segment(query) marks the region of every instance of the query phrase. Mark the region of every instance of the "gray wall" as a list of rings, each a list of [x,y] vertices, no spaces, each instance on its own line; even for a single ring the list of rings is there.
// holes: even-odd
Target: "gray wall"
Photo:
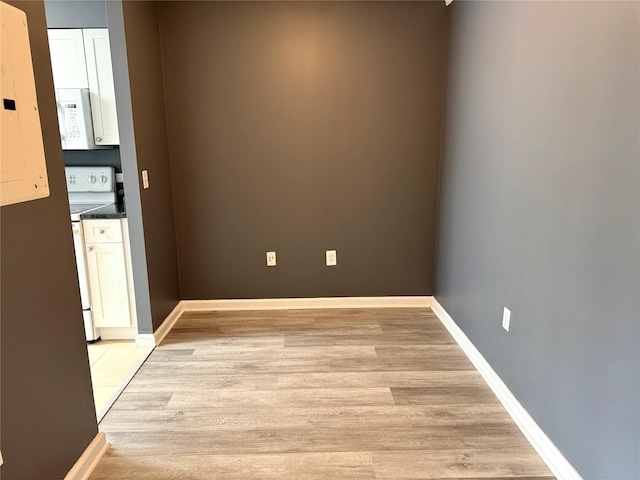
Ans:
[[[454,2],[450,16],[450,50],[445,119],[435,296],[499,374],[527,410],[585,479],[640,479],[639,291],[640,253],[639,141],[640,123],[640,5],[636,2]],[[502,306],[512,309],[511,333],[501,330]]]
[[[51,195],[47,198],[3,207],[0,213],[0,274],[2,281],[0,292],[1,348],[1,420],[0,437],[4,464],[1,468],[3,480],[44,479],[62,479],[97,433],[97,429],[73,248],[62,155],[58,131],[43,2],[10,1],[27,14]]]
[[[153,332],[153,326],[149,288],[149,280],[147,268],[147,259],[141,199],[141,188],[138,168],[130,83],[122,2],[117,0],[106,3],[109,26],[109,32],[120,141],[120,148],[124,181],[127,217],[130,237],[130,244],[138,326],[139,333],[149,334]]]
[[[135,146],[138,171],[148,170],[150,187],[140,191],[143,219],[149,290],[154,331],[158,328],[180,299],[173,204],[166,125],[160,42],[156,2],[138,1],[123,3],[123,8],[132,110],[135,136]]]
[[[159,4],[169,140],[182,293],[184,299],[340,296],[427,295],[432,292],[446,29],[446,11],[443,2],[163,2]],[[324,251],[337,248],[338,267],[325,267]],[[278,267],[265,267],[265,253],[277,250]]]
[[[47,24],[48,28],[100,28],[107,27],[107,18],[105,4],[105,0],[45,0],[45,7]]]

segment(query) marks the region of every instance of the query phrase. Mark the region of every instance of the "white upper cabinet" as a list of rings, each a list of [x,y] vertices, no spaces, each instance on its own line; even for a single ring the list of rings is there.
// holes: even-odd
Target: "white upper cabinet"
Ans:
[[[87,75],[91,99],[92,113],[95,141],[96,145],[119,145],[119,135],[117,121],[114,84],[108,29],[101,29],[83,29],[84,47],[87,66]]]
[[[117,120],[114,83],[108,29],[104,28],[97,29],[48,29],[54,84],[56,88],[89,88],[93,128],[95,145],[119,145],[119,136]]]
[[[54,30],[48,30],[52,69],[55,88],[89,88],[82,31],[78,29],[56,29]]]

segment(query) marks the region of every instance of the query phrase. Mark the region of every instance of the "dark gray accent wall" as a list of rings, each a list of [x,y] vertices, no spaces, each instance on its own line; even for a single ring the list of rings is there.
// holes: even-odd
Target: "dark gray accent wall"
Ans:
[[[640,272],[640,4],[633,2],[454,2],[450,15],[450,48],[445,119],[435,296],[511,389],[515,396],[585,479],[640,479],[640,382],[639,378]],[[510,334],[501,329],[502,306],[512,309]]]
[[[107,27],[107,20],[105,0],[45,0],[46,19],[48,28],[100,28]]]
[[[97,428],[73,248],[62,153],[60,146],[43,2],[11,1],[13,5],[27,13],[33,62],[51,195],[47,198],[3,207],[0,211],[0,264],[2,284],[0,291],[1,359],[1,418],[0,437],[4,464],[1,468],[3,480],[42,479],[62,479],[97,433]]]
[[[437,194],[446,45],[446,10],[443,2],[159,2],[166,103],[182,294],[185,299],[344,296],[423,295],[432,294]],[[325,250],[337,249],[337,267],[325,267]],[[276,250],[278,267],[266,268],[266,251]]]
[[[123,13],[126,41],[135,144],[138,171],[148,170],[150,187],[140,191],[142,210],[150,298],[153,323],[153,331],[157,329],[181,299],[179,282],[170,166],[167,138],[159,30],[156,3],[148,1],[123,2]]]
[[[155,2],[133,2],[109,1],[107,9],[121,145],[120,144],[130,238],[139,333],[151,333],[157,329],[180,300],[180,296],[170,170],[169,166],[157,11]],[[143,190],[139,171],[148,170],[151,188]]]

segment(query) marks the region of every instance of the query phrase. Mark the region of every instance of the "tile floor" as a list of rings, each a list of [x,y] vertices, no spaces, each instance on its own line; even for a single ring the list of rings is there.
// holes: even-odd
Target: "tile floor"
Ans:
[[[104,416],[115,400],[150,353],[152,349],[148,347],[137,347],[133,341],[125,341],[103,340],[94,344],[87,344],[91,372],[95,404],[98,421]]]

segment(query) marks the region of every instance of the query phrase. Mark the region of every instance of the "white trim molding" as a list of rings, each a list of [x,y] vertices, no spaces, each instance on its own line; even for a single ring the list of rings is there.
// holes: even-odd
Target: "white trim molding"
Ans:
[[[180,300],[176,305],[170,314],[166,318],[160,326],[153,334],[155,341],[155,346],[159,346],[164,339],[184,312],[185,310],[184,305],[184,301]]]
[[[110,445],[106,440],[105,433],[99,432],[94,438],[77,461],[64,478],[64,480],[87,480],[109,447]]]
[[[135,338],[135,343],[136,347],[156,347],[156,338],[154,334],[137,334]]]
[[[434,298],[431,305],[433,311],[458,344],[489,386],[527,439],[554,475],[560,480],[583,480],[580,475],[519,402],[506,385],[483,356],[437,300]]]
[[[305,309],[346,308],[402,308],[431,307],[432,296],[389,296],[387,297],[334,297],[300,298],[249,299],[209,300],[182,300],[184,311],[221,311],[244,310],[272,310]]]

